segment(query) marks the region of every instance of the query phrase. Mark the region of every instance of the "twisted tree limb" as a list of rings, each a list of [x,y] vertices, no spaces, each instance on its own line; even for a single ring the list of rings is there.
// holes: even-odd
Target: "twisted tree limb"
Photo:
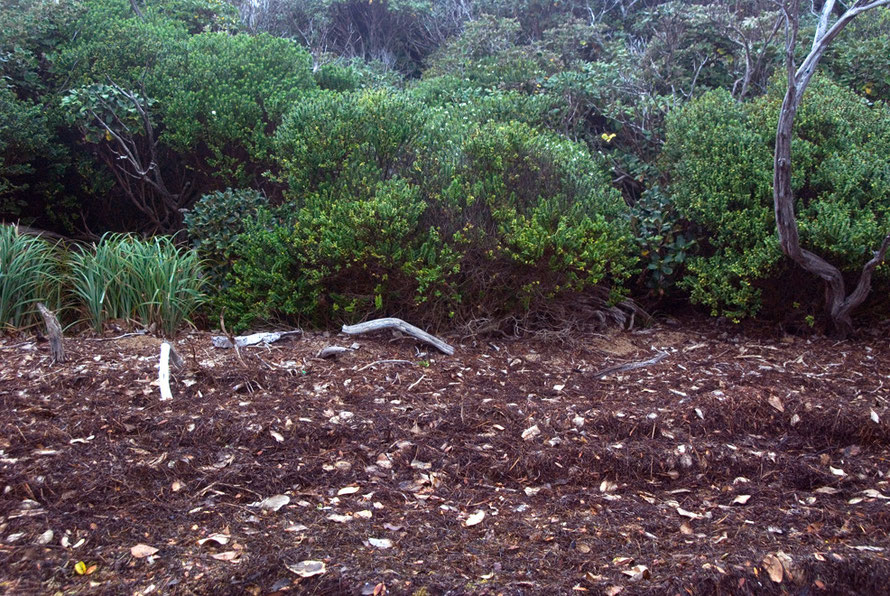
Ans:
[[[386,329],[396,329],[436,348],[447,355],[454,355],[454,348],[442,340],[398,318],[382,318],[350,326],[344,324],[341,332],[351,335],[361,334]]]

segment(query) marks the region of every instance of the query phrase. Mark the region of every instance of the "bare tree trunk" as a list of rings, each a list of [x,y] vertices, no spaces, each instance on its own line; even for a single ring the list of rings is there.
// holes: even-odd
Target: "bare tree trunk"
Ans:
[[[795,0],[783,0],[786,26],[786,65],[788,72],[788,82],[778,122],[775,145],[773,194],[775,215],[780,247],[785,254],[806,270],[822,279],[826,287],[826,304],[836,335],[844,338],[852,332],[852,311],[863,303],[869,294],[874,269],[883,262],[890,244],[890,232],[885,238],[873,257],[863,268],[857,286],[851,294],[847,295],[843,276],[839,269],[814,253],[801,248],[795,212],[791,175],[791,148],[794,120],[803,95],[822,56],[830,43],[853,18],[870,9],[890,5],[890,0],[857,0],[830,26],[830,21],[836,0],[827,0],[823,6],[812,47],[800,67],[795,69],[794,54],[799,26],[799,2]]]

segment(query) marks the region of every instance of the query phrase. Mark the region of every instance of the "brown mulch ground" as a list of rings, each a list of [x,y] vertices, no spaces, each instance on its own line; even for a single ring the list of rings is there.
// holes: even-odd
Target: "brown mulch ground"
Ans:
[[[67,339],[68,363],[53,366],[47,343],[20,336],[0,340],[0,588],[11,594],[572,594],[703,594],[878,594],[890,590],[890,410],[890,326],[878,326],[852,341],[726,333],[706,322],[688,321],[684,325],[578,338],[576,345],[543,344],[528,340],[464,343],[451,358],[388,332],[357,338],[311,334],[241,351],[246,368],[231,350],[213,349],[208,333],[189,334],[175,342],[187,368],[175,376],[173,401],[160,401],[156,379],[159,340],[145,336]],[[661,350],[670,355],[655,365],[596,379],[594,373],[612,365],[649,359]],[[360,346],[333,362],[314,358],[320,347],[349,344]],[[297,572],[320,568],[324,563],[324,574],[303,578]]]

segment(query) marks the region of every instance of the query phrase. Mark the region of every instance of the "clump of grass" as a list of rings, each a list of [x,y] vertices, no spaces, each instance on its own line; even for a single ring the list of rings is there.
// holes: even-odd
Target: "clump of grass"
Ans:
[[[194,251],[177,247],[169,238],[162,237],[146,240],[127,235],[106,235],[91,249],[72,253],[72,291],[83,306],[91,325],[99,332],[108,319],[124,319],[133,320],[146,327],[154,325],[166,335],[172,335],[206,299],[200,260]]]
[[[37,316],[36,303],[42,301],[51,309],[57,309],[61,301],[61,292],[62,284],[59,258],[55,246],[40,238],[20,233],[16,226],[0,224],[0,327],[22,328],[35,322]]]

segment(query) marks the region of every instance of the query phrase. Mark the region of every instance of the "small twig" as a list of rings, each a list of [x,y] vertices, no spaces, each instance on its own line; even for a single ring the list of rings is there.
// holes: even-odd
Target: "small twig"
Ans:
[[[371,363],[360,368],[355,371],[360,372],[376,365],[381,364],[404,364],[413,365],[414,363],[410,361],[406,360],[379,360]]]
[[[601,378],[607,375],[620,372],[623,372],[657,364],[669,355],[667,352],[660,352],[657,356],[651,359],[644,361],[628,363],[620,365],[613,366],[594,373],[593,378]]]
[[[426,378],[425,374],[422,374],[420,378],[408,387],[408,391],[412,390],[413,388],[419,384],[422,380]]]
[[[240,353],[240,350],[234,337],[231,333],[227,331],[224,322],[224,316],[225,308],[223,308],[220,313],[220,326],[222,333],[226,336],[233,347],[235,351],[237,357],[243,368],[247,369],[249,368]]]

